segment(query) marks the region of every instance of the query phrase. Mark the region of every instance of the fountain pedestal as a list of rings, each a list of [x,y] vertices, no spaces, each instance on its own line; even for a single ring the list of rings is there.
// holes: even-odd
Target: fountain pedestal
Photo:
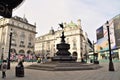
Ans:
[[[57,44],[57,47],[58,51],[56,53],[56,57],[55,55],[52,59],[52,61],[76,61],[77,58],[76,57],[72,57],[70,52],[68,50],[70,49],[70,45],[66,43],[59,43],[61,44]]]

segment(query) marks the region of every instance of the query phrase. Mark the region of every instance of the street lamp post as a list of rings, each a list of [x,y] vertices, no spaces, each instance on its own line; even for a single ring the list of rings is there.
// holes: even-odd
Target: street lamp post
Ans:
[[[7,69],[10,69],[10,59],[11,53],[10,55],[11,50],[11,46],[12,34],[12,30],[11,28],[10,34],[9,47],[8,60],[8,64]]]
[[[2,49],[1,60],[5,59],[4,58],[4,53],[3,55],[4,49],[3,47]]]
[[[86,64],[87,62],[88,55],[87,48],[87,43],[85,41],[85,54]]]
[[[95,47],[94,49],[95,44],[93,40],[93,64],[95,61]]]
[[[109,26],[109,22],[107,21],[106,23],[107,27],[106,25],[108,34],[108,39],[109,51],[109,71],[114,71],[114,66],[112,60],[111,49],[110,36]]]

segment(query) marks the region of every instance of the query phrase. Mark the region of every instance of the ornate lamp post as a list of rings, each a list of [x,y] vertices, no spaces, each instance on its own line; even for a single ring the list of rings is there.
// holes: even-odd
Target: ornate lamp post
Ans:
[[[10,59],[11,53],[10,55],[11,50],[11,46],[12,34],[12,30],[11,28],[10,34],[9,47],[8,60],[8,64],[7,69],[10,69]]]
[[[106,28],[107,26],[108,38],[109,50],[109,71],[114,71],[114,66],[112,60],[111,49],[110,36],[109,26],[109,22],[107,20],[106,25],[107,25]]]

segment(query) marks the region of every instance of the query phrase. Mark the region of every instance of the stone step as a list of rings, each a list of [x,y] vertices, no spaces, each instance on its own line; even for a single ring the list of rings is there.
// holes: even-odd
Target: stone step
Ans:
[[[71,63],[67,62],[69,63],[51,63],[37,64],[33,64],[26,67],[27,69],[31,69],[44,70],[52,70],[57,71],[62,70],[60,71],[69,70],[92,70],[101,68],[102,67],[98,64],[92,64],[78,63]]]

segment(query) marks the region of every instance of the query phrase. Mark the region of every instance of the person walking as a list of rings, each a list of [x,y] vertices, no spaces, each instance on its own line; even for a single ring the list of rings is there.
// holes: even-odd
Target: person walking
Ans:
[[[7,64],[6,62],[8,61],[4,60],[3,61],[1,67],[2,74],[2,78],[6,78],[6,76]]]

